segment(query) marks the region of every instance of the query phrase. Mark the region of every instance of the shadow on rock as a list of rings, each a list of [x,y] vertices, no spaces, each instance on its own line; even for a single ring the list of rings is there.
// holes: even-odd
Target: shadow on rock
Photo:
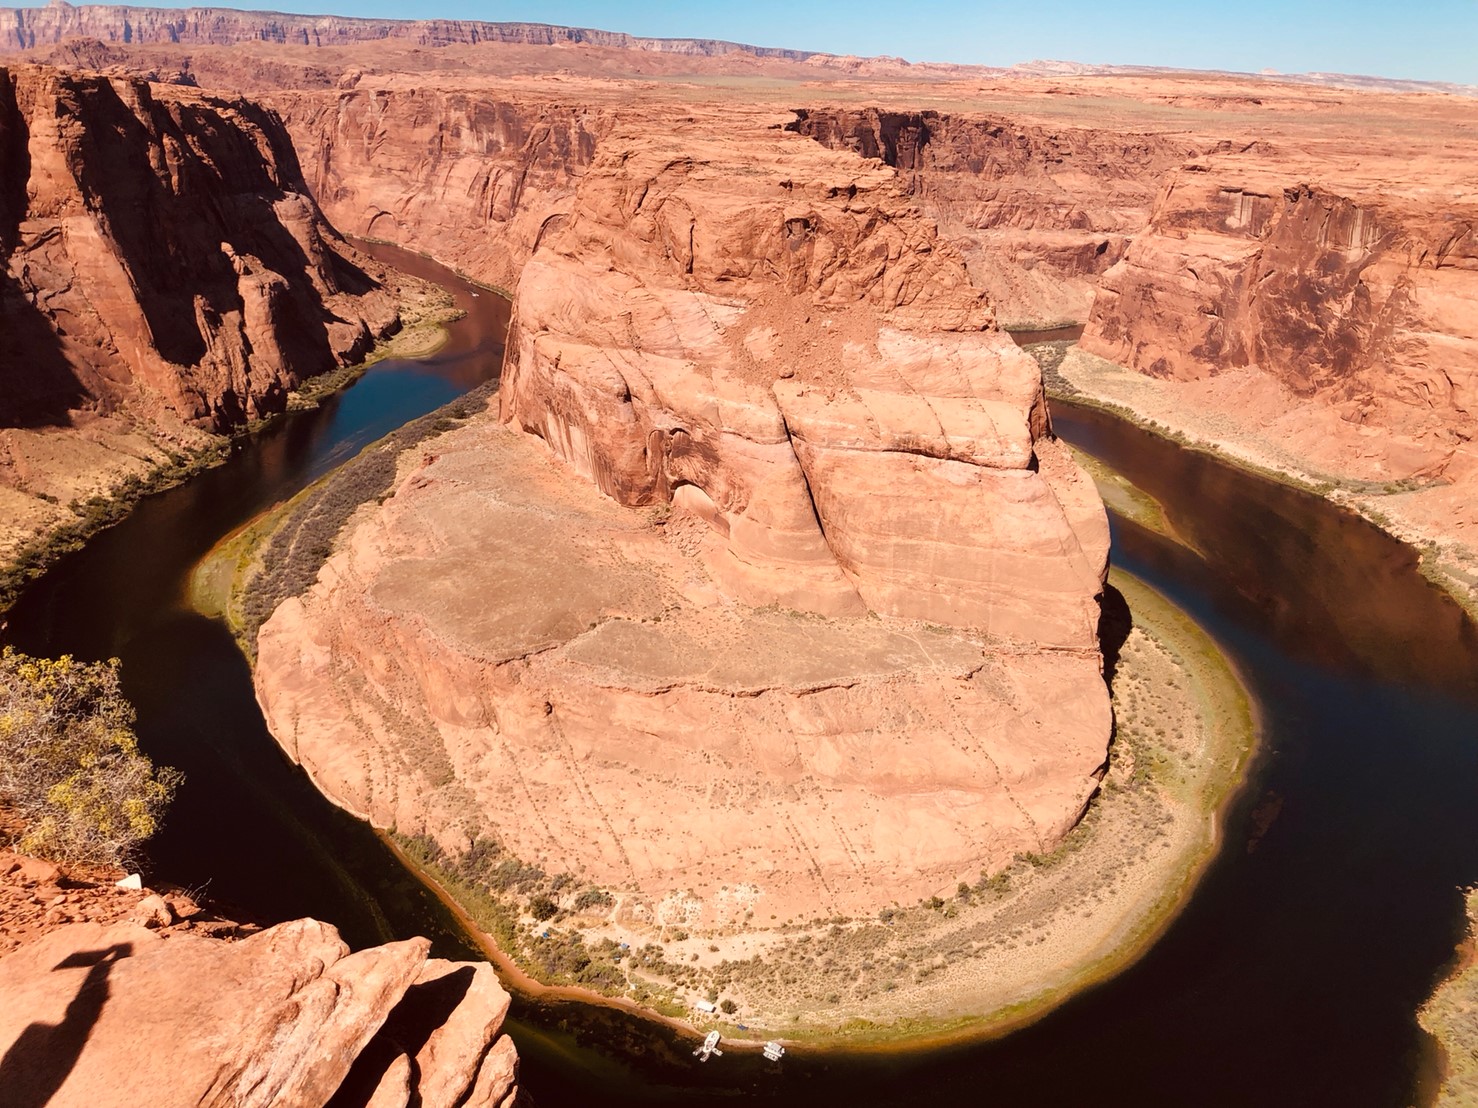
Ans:
[[[24,1029],[0,1060],[0,1090],[4,1090],[4,1101],[8,1108],[43,1108],[60,1088],[73,1069],[110,994],[108,976],[114,962],[132,954],[132,944],[122,943],[101,950],[77,952],[55,966],[55,970],[90,967],[77,993],[68,1005],[63,1020],[54,1024],[33,1022]]]

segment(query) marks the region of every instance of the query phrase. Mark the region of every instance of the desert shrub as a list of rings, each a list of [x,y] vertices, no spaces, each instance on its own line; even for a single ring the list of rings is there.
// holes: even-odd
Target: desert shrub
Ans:
[[[597,909],[605,910],[610,908],[614,901],[610,894],[599,888],[591,887],[580,892],[574,900],[574,909],[578,912],[587,912]]]
[[[522,891],[536,884],[544,878],[545,872],[535,864],[523,862],[515,858],[507,857],[484,872],[484,879],[490,888],[498,892],[515,891]]]
[[[67,656],[56,659],[33,658],[7,647],[0,654],[0,800],[15,809],[27,827],[19,844],[24,851],[59,861],[99,865],[121,865],[131,861],[139,845],[154,834],[182,775],[170,768],[157,769],[139,750],[133,730],[134,712],[119,688],[119,662],[84,663]]]
[[[726,998],[719,1003],[720,1010],[725,1014],[732,1015],[737,1011],[737,1004],[732,999]]]
[[[530,899],[529,911],[536,920],[542,921],[550,919],[558,913],[558,906],[549,896],[537,895]]]

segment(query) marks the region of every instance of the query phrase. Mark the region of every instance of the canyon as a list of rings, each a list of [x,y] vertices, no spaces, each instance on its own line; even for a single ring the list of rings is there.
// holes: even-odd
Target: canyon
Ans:
[[[934,899],[1062,845],[1100,784],[1113,727],[1098,628],[1109,532],[1094,487],[1054,435],[1040,371],[1003,330],[1086,324],[1051,387],[1120,406],[1272,469],[1330,483],[1449,561],[1455,593],[1472,586],[1476,277],[1473,100],[1185,74],[1038,76],[862,63],[701,43],[654,46],[613,37],[292,17],[136,15],[53,5],[14,43],[60,69],[13,66],[15,90],[53,83],[85,105],[114,95],[159,134],[152,181],[174,179],[194,120],[223,118],[263,165],[239,209],[295,259],[233,245],[225,291],[196,312],[198,344],[123,299],[132,321],[105,334],[152,338],[74,376],[79,388],[26,400],[80,423],[124,409],[185,435],[279,410],[293,386],[332,363],[356,359],[395,325],[396,278],[364,261],[333,230],[407,245],[515,298],[503,388],[484,412],[401,457],[391,494],[354,515],[307,591],[281,605],[257,638],[257,694],[276,737],[336,804],[455,858],[489,843],[562,885],[561,912],[595,888],[611,909],[584,922],[650,937],[676,929],[716,940]],[[53,241],[22,219],[7,254],[17,287],[64,298],[91,277],[68,254],[42,281],[25,260]],[[178,267],[203,289],[224,272],[212,256]],[[250,101],[197,91],[193,84],[249,90]],[[190,241],[241,241],[213,223]],[[20,90],[13,115],[39,145]],[[46,342],[72,340],[56,309]],[[313,335],[310,358],[285,335]]]
[[[661,136],[615,125],[521,273],[495,416],[500,425],[443,436],[409,459],[385,511],[350,528],[312,590],[282,606],[258,633],[258,692],[271,728],[329,794],[380,825],[428,835],[450,852],[495,836],[513,856],[626,893],[623,910],[636,920],[680,912],[689,930],[824,914],[864,915],[893,899],[916,900],[1026,852],[1048,851],[1078,820],[1104,763],[1110,717],[1097,648],[1097,600],[1106,566],[1107,523],[1091,485],[1050,436],[1037,366],[996,329],[960,258],[908,204],[893,175],[774,126],[768,112],[693,119]],[[650,814],[684,811],[676,824]]]
[[[27,540],[75,517],[77,504],[211,445],[213,437],[286,409],[290,393],[315,375],[360,361],[399,324],[397,280],[353,250],[325,221],[304,184],[290,139],[274,117],[250,101],[125,78],[112,79],[24,64],[0,69],[0,257],[5,265],[0,298],[0,501],[5,507],[0,546],[11,557]]]

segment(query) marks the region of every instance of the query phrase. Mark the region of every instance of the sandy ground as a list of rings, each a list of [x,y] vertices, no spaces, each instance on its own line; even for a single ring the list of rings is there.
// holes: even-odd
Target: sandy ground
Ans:
[[[1419,1014],[1420,1025],[1436,1038],[1442,1061],[1442,1083],[1433,1103],[1436,1108],[1456,1108],[1478,1104],[1478,888],[1467,891],[1466,906],[1469,923],[1468,936],[1457,952],[1452,973],[1440,984]]]

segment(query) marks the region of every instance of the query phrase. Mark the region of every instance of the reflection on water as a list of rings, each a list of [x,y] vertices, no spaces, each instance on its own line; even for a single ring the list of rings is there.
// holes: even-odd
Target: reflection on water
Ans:
[[[1174,449],[1173,464],[1155,464],[1165,451],[1154,437],[1094,410],[1053,402],[1054,427],[1062,437],[1108,463],[1165,506],[1168,521],[1196,549],[1209,554],[1207,566],[1191,551],[1125,533],[1115,561],[1127,554],[1154,565],[1160,575],[1197,579],[1219,608],[1240,621],[1257,624],[1285,652],[1337,672],[1421,686],[1456,696],[1475,695],[1474,658],[1478,650],[1478,627],[1417,572],[1417,552],[1358,519],[1292,488],[1236,473],[1206,454]]]

